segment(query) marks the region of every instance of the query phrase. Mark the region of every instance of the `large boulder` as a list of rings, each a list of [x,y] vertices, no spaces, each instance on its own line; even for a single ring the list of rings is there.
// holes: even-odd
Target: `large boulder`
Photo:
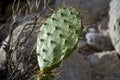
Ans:
[[[120,56],[120,0],[112,0],[110,4],[110,8],[109,15],[110,18],[109,23],[109,31],[110,35],[113,45]]]
[[[90,64],[91,71],[92,75],[92,80],[120,80],[120,62],[119,57],[118,57],[116,52],[114,51],[109,51],[105,52],[95,53],[88,56],[87,59]]]
[[[84,57],[83,55],[76,52],[75,51],[72,55],[63,61],[60,67],[60,71],[61,69],[60,74],[59,72],[57,77],[58,79],[56,80],[92,80],[91,77],[91,70],[89,65],[85,59],[85,55]]]

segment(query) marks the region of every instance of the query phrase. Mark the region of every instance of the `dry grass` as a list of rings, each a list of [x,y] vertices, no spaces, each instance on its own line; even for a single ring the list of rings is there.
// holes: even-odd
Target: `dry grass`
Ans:
[[[2,80],[33,80],[36,74],[39,70],[37,62],[36,53],[35,48],[36,50],[35,42],[36,44],[36,39],[37,31],[35,31],[39,28],[42,21],[41,17],[43,16],[45,12],[48,7],[48,6],[52,0],[27,0],[25,1],[26,7],[21,5],[22,4],[22,0],[14,0],[14,1],[11,7],[12,11],[13,11],[12,14],[11,22],[9,28],[9,35],[6,42],[4,49],[5,53],[6,51],[6,57],[5,72],[5,78]],[[14,33],[16,32],[14,31],[17,29],[18,25],[21,25],[21,28],[18,28],[18,32]],[[24,10],[24,17],[22,14],[22,17],[19,15],[23,13]],[[35,13],[32,12],[36,11],[35,12]],[[17,33],[17,37],[16,34]]]

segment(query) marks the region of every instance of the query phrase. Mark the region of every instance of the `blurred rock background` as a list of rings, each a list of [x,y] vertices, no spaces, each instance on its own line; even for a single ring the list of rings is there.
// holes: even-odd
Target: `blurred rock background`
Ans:
[[[79,10],[81,14],[83,27],[84,27],[83,32],[83,38],[79,41],[78,48],[74,51],[72,55],[65,60],[58,69],[61,71],[57,74],[57,79],[60,80],[120,80],[120,60],[118,55],[113,46],[114,46],[111,41],[108,25],[110,16],[108,15],[109,11],[114,5],[110,5],[111,0],[1,0],[0,3],[0,80],[33,80],[34,75],[36,74],[39,69],[37,64],[35,47],[36,49],[36,39],[37,31],[40,27],[46,18],[53,12],[51,9],[56,10],[63,6],[72,6]],[[120,1],[118,0],[118,4]]]

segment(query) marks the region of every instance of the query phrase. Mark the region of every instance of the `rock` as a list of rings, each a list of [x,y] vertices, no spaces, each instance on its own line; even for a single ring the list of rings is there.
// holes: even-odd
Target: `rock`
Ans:
[[[99,31],[99,30],[94,28],[94,26],[89,26],[87,27],[83,30],[84,36],[86,40],[86,41],[90,48],[95,49],[97,51],[102,51],[113,50],[114,49],[110,39],[109,34],[106,34],[109,32],[105,31],[107,32],[104,31],[104,33],[100,32]]]
[[[109,18],[107,17],[103,17],[101,21],[98,25],[98,29],[100,33],[101,31],[102,33],[107,30],[108,30],[108,26]]]
[[[111,39],[112,42],[114,47],[115,47],[115,49],[118,53],[120,56],[120,0],[112,0],[110,4],[110,9],[109,14],[110,18],[109,23],[109,31]]]
[[[81,14],[83,18],[83,24],[84,26],[89,25],[95,23],[97,22],[95,21],[99,21],[101,18],[102,17],[106,15],[107,15],[107,13],[109,9],[109,4],[110,0],[56,0],[54,7],[57,9],[57,8],[65,5],[66,6],[73,6],[80,10]]]
[[[90,66],[92,70],[91,72],[92,72],[93,79],[91,80],[119,80],[120,78],[120,62],[119,57],[118,57],[116,52],[114,51],[109,52],[111,51],[106,51],[108,52],[96,53],[88,56],[87,59],[90,64]]]
[[[89,65],[85,60],[85,57],[81,54],[77,54],[79,53],[74,52],[71,56],[64,60],[61,65],[60,68],[61,71],[57,77],[58,79],[56,80],[92,80],[91,77],[91,73]]]

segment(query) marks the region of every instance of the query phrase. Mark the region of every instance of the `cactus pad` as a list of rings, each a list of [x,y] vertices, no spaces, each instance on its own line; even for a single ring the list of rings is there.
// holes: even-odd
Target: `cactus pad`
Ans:
[[[78,42],[78,40],[81,35],[82,30],[81,27],[81,18],[79,12],[73,8],[64,8],[66,7],[62,8],[52,14],[45,22],[41,27],[38,34],[37,41],[37,56],[38,62],[41,72],[45,73],[50,72],[52,72],[50,71],[60,65],[61,61],[71,54],[76,47]]]

